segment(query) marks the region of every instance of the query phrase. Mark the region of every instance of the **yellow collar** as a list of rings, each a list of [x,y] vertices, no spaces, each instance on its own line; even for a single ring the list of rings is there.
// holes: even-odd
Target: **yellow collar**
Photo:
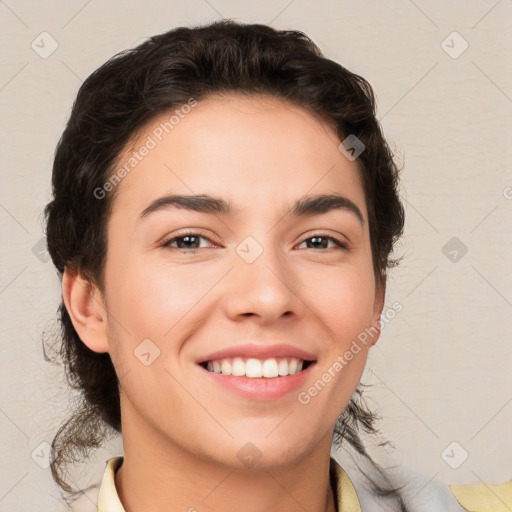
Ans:
[[[115,473],[122,463],[124,459],[123,455],[118,457],[115,457],[108,460],[101,484],[98,498],[97,507],[98,512],[125,512],[118,495],[115,485]]]
[[[455,496],[458,502],[469,512],[508,512],[512,511],[512,480],[499,484],[488,484],[484,483],[459,485],[449,485],[450,489]]]
[[[330,472],[333,483],[333,489],[337,498],[338,512],[361,512],[361,508],[359,502],[354,486],[346,473],[332,456],[330,459]],[[108,460],[100,488],[97,505],[98,512],[125,512],[117,492],[115,485],[115,473],[122,463],[124,458],[122,455]]]

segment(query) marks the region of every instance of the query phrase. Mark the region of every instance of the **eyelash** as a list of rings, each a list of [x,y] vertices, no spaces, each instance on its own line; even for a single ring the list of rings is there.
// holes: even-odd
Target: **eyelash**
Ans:
[[[194,248],[190,250],[184,249],[180,249],[176,247],[170,247],[171,243],[189,236],[193,236],[207,240],[214,245],[217,245],[207,237],[199,233],[195,232],[186,232],[167,240],[162,243],[161,247],[166,248],[173,250],[180,250],[183,252],[188,252],[192,253],[201,248]],[[348,249],[348,245],[335,237],[319,233],[320,234],[315,234],[303,240],[299,245],[314,238],[324,238],[333,241],[337,247],[323,249],[324,251],[330,249],[339,249],[347,251]],[[320,249],[311,249],[317,251]]]

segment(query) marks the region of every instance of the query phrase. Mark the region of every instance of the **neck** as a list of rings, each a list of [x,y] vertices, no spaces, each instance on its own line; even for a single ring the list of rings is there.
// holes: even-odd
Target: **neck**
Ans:
[[[334,496],[330,481],[329,462],[332,435],[330,431],[315,449],[289,463],[260,468],[242,469],[227,466],[190,452],[171,442],[159,438],[155,431],[147,432],[147,423],[131,421],[123,426],[124,461],[114,476],[117,492],[126,512],[161,512],[165,511],[210,512],[222,510],[226,512],[237,512],[241,509],[248,512],[266,512],[273,509],[282,512],[295,512],[300,509],[312,512],[336,512]]]

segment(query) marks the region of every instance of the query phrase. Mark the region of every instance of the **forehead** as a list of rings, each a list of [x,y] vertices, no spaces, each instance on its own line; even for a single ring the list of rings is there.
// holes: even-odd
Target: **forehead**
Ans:
[[[224,197],[240,210],[247,210],[253,206],[268,211],[275,204],[290,204],[303,195],[337,192],[349,197],[364,210],[364,193],[357,163],[349,160],[337,149],[340,141],[332,128],[317,116],[288,102],[268,96],[244,96],[239,94],[211,95],[190,108],[177,107],[154,118],[142,128],[120,156],[115,169],[125,166],[125,177],[117,184],[113,212],[117,209],[142,211],[148,202],[165,193],[207,194]]]

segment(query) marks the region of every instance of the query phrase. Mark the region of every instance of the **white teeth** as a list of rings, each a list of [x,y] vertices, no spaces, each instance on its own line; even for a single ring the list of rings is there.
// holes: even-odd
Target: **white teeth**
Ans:
[[[244,376],[246,371],[244,361],[239,357],[235,357],[234,359],[233,357],[232,370],[232,375],[237,376]]]
[[[263,366],[263,376],[267,378],[279,377],[278,376],[278,367],[276,359],[269,359],[264,361]]]
[[[253,358],[246,359],[239,357],[211,361],[208,361],[207,366],[208,371],[225,375],[244,376],[251,378],[274,378],[280,376],[293,375],[302,371],[304,361],[296,358],[271,358],[264,360]]]
[[[244,371],[245,376],[253,378],[261,378],[263,375],[262,363],[258,360],[253,358],[247,360],[245,367],[245,373]]]
[[[231,375],[232,373],[232,367],[231,360],[225,359],[221,361],[221,373],[225,375]]]
[[[289,367],[288,363],[286,359],[280,359],[278,365],[278,372],[280,376],[285,376],[289,374]]]

